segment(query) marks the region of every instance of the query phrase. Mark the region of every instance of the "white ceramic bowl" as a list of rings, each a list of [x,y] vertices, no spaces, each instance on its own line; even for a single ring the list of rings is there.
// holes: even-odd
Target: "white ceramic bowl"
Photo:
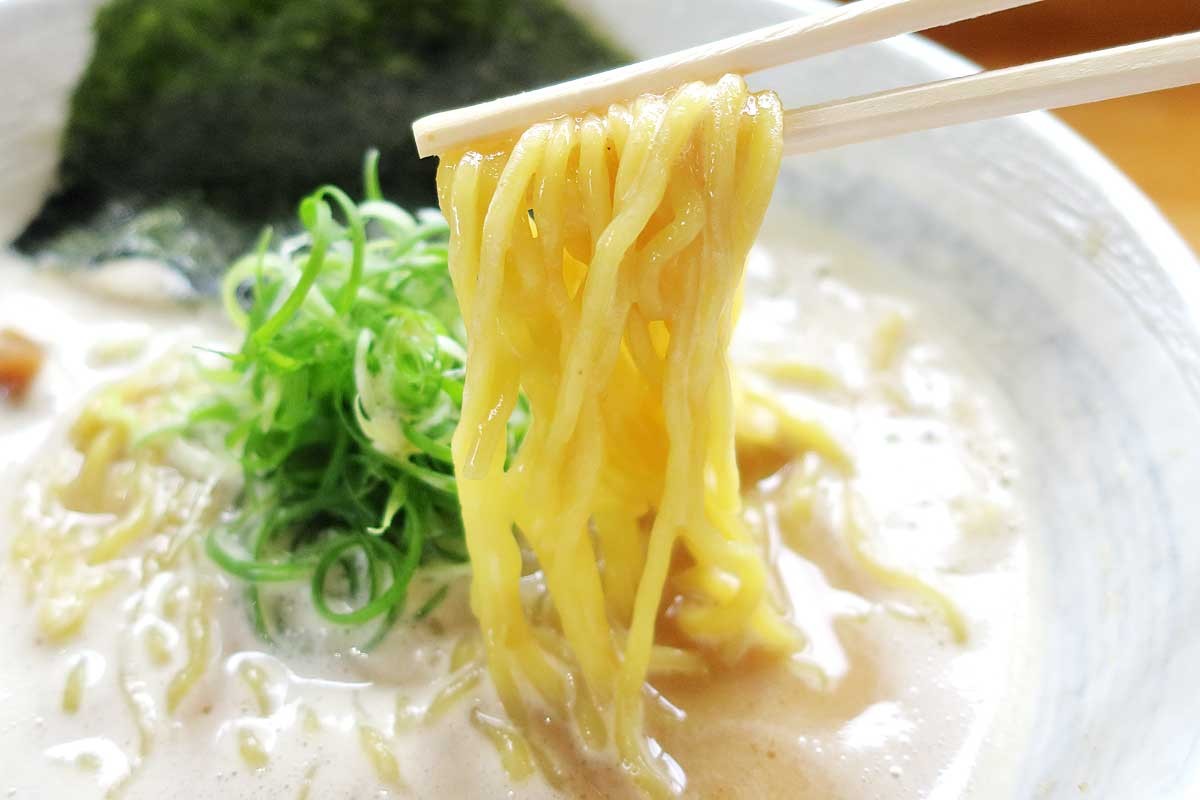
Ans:
[[[1039,595],[1033,715],[1023,749],[1014,798],[1200,798],[1200,470],[1200,265],[1149,202],[1093,149],[1046,114],[1033,115],[912,136],[787,161],[771,214],[801,214],[868,248],[916,291],[941,296],[946,328],[960,332],[969,357],[1000,385],[1027,453],[1026,476]],[[95,0],[0,0],[0,95],[10,100],[0,105],[0,240],[21,228],[52,175],[63,102],[89,48],[85,27]],[[577,0],[573,3],[640,57],[664,52],[822,8],[821,0]],[[816,59],[759,76],[753,83],[779,90],[788,106],[970,72],[972,65],[923,40],[911,37]]]

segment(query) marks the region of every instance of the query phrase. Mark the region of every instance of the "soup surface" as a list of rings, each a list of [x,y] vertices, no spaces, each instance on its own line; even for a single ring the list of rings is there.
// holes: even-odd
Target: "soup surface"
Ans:
[[[452,586],[447,601],[426,619],[401,624],[369,656],[356,650],[346,632],[324,627],[296,601],[283,640],[266,646],[248,620],[242,588],[207,560],[196,533],[236,495],[221,459],[166,446],[163,462],[146,468],[163,494],[147,529],[105,550],[129,512],[120,496],[80,505],[63,488],[81,481],[77,419],[106,387],[126,387],[123,398],[166,397],[185,392],[197,346],[220,347],[232,338],[214,310],[167,300],[177,288],[170,273],[135,263],[67,278],[33,270],[1,254],[0,328],[16,329],[45,346],[46,364],[24,403],[0,406],[0,628],[6,645],[0,663],[0,791],[10,797],[149,797],[186,788],[188,797],[257,797],[266,789],[285,797],[495,797],[502,786],[512,796],[627,796],[627,784],[605,753],[588,756],[548,718],[548,758],[559,767],[513,782],[511,748],[466,599],[466,573],[437,575]],[[767,224],[748,268],[745,303],[734,347],[740,383],[739,449],[747,520],[772,555],[778,592],[808,644],[788,663],[751,663],[703,678],[656,678],[648,731],[677,760],[693,797],[888,798],[999,796],[1025,721],[1031,588],[1021,518],[1019,456],[999,402],[937,323],[931,307],[877,290],[881,267],[841,244],[813,236],[798,250],[794,233]],[[35,576],[21,554],[47,538],[76,544],[43,554]],[[63,581],[86,586],[82,608],[63,607]],[[820,453],[794,443],[819,431],[828,441]]]

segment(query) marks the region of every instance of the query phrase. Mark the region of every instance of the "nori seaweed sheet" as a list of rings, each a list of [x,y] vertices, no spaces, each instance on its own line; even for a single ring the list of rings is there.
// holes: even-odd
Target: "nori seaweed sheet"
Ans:
[[[409,127],[418,116],[605,69],[628,58],[554,0],[111,0],[96,15],[96,51],[73,97],[64,139],[59,188],[17,243],[20,248],[78,262],[142,253],[130,231],[147,227],[141,215],[181,209],[202,224],[188,233],[207,269],[245,247],[262,224],[292,217],[297,199],[322,183],[333,182],[357,194],[363,153],[371,146],[381,149],[381,181],[389,198],[408,206],[434,205],[435,159],[418,160]],[[171,251],[170,236],[151,249]],[[90,229],[94,243],[78,227]]]

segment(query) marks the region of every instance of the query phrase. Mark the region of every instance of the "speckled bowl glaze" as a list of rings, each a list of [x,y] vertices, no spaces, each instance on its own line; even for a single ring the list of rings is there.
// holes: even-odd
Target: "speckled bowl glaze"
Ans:
[[[801,215],[879,255],[894,281],[932,297],[974,363],[1000,387],[1023,447],[1029,536],[1035,554],[1037,623],[1029,651],[1036,680],[1027,697],[1031,715],[1019,738],[1015,798],[1200,798],[1200,459],[1200,266],[1172,229],[1131,183],[1078,137],[1047,115],[1036,114],[889,140],[786,161],[770,214]],[[87,26],[96,0],[0,0],[0,140],[0,240],[19,232],[51,184],[65,101],[90,48]],[[577,0],[574,4],[638,56],[653,55],[823,8],[822,3],[763,0]],[[754,85],[778,90],[788,106],[966,73],[972,65],[915,36],[811,60],[755,77]]]

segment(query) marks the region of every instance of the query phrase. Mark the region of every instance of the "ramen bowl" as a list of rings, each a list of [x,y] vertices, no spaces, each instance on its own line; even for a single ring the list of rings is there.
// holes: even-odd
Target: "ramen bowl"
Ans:
[[[1032,572],[1025,598],[1013,598],[1013,612],[1030,616],[1021,645],[1014,649],[1005,711],[983,735],[994,738],[1007,757],[994,763],[994,775],[946,775],[933,796],[956,798],[966,785],[980,798],[1191,798],[1200,790],[1200,604],[1200,496],[1200,264],[1147,199],[1095,150],[1048,114],[1031,114],[786,159],[763,234],[766,245],[802,249],[811,230],[838,239],[875,265],[869,279],[890,290],[919,297],[988,385],[995,386],[1018,443],[1017,473]],[[67,97],[89,53],[90,0],[8,0],[0,4],[0,85],[9,101],[0,114],[0,234],[10,239],[28,221],[52,183]],[[576,0],[573,6],[639,58],[655,55],[826,8],[821,2],[696,0]],[[919,37],[904,37],[819,57],[753,76],[751,87],[776,89],[788,107],[969,73],[974,66]]]

